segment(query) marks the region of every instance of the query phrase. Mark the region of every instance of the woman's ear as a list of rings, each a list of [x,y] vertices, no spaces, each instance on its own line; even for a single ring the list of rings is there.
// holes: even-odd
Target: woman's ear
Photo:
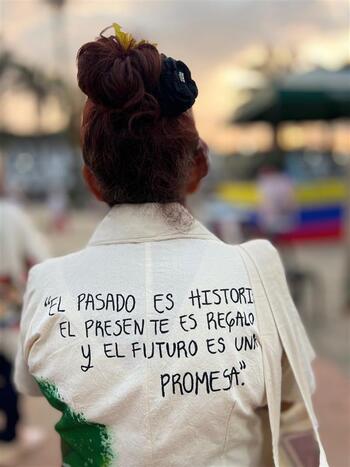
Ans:
[[[82,169],[83,177],[88,187],[90,192],[96,197],[96,199],[100,201],[104,201],[101,189],[99,184],[95,176],[92,171],[88,168],[88,166],[84,164],[84,165]]]
[[[209,150],[207,144],[200,138],[198,146],[195,153],[194,160],[190,176],[188,181],[186,190],[187,194],[191,194],[195,192],[198,188],[201,180],[208,174],[209,168]]]

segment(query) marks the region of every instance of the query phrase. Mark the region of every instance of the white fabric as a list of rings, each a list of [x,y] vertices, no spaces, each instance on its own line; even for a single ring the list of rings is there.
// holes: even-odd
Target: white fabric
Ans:
[[[281,339],[282,345],[290,365],[293,374],[317,441],[320,455],[319,467],[328,467],[326,456],[319,436],[317,419],[313,409],[311,396],[315,389],[315,382],[312,370],[311,363],[315,357],[315,353],[308,339],[302,323],[298,318],[298,314],[290,295],[282,264],[277,251],[268,241],[260,240],[243,244],[241,249],[253,288],[257,305],[258,326],[261,334],[261,342],[263,355],[266,387],[273,447],[273,451],[275,466],[279,467],[279,453],[278,449],[279,435],[280,385],[281,377],[271,344],[272,340]],[[272,336],[271,331],[274,322],[276,325]],[[259,301],[256,294],[260,296]]]
[[[0,198],[0,281],[8,281],[10,286],[19,297],[23,295],[28,268],[32,264],[42,261],[48,257],[48,249],[47,244],[44,238],[35,227],[30,219],[23,211],[20,207],[9,201]],[[0,353],[4,355],[10,362],[14,361],[16,352],[18,337],[18,332],[16,327],[5,327],[0,324]],[[2,306],[4,313],[10,314],[6,301]],[[0,309],[0,322],[2,317]],[[4,297],[0,297],[1,302]]]
[[[113,208],[97,228],[87,247],[76,253],[46,261],[32,269],[26,293],[21,329],[21,347],[18,353],[15,380],[20,391],[34,395],[41,394],[34,379],[43,379],[53,384],[69,407],[87,420],[107,426],[113,439],[114,466],[203,466],[260,467],[261,430],[256,410],[266,404],[264,365],[261,347],[261,331],[257,325],[256,304],[252,298],[251,283],[239,248],[223,243],[195,219],[190,225],[190,214],[178,204],[166,205],[164,210],[182,213],[183,227],[167,221],[159,205],[148,203],[144,205],[123,205]],[[180,357],[159,356],[144,358],[141,350],[131,350],[146,344],[148,353],[152,342],[175,342],[184,341],[187,349],[189,341],[197,343],[197,352],[192,356],[180,351]],[[145,323],[144,335],[123,333],[117,336],[102,336],[101,325],[105,323],[107,332],[120,330],[113,322],[124,319]],[[113,304],[106,305],[107,293],[128,297],[129,310],[113,311]],[[282,348],[278,337],[271,340],[276,362],[281,365]],[[155,330],[155,320],[163,319],[163,333]],[[190,387],[197,374],[198,394]],[[293,315],[292,327],[299,326],[299,316]],[[189,297],[199,289],[201,300]],[[113,357],[117,342],[120,358]],[[275,325],[271,321],[271,334],[276,335]],[[283,381],[284,374],[280,366],[278,371]],[[73,336],[68,336],[68,321]],[[244,324],[237,316],[238,312],[245,320]],[[246,350],[240,349],[242,342],[246,343]],[[86,333],[86,322],[92,329]]]
[[[27,271],[28,263],[34,264],[43,260],[49,256],[47,244],[44,238],[34,226],[29,217],[15,204],[4,199],[0,199],[0,277],[4,276],[10,278],[17,285],[23,285]]]

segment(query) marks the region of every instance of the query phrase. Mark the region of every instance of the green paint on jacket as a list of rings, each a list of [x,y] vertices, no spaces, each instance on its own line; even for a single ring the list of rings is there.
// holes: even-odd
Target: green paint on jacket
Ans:
[[[109,467],[115,459],[111,445],[112,444],[110,435],[105,425],[94,423],[87,421],[81,413],[74,412],[62,399],[56,386],[47,380],[39,379],[37,381],[41,391],[50,404],[56,409],[62,412],[62,416],[55,426],[56,431],[58,432],[61,438],[63,465],[68,467]]]

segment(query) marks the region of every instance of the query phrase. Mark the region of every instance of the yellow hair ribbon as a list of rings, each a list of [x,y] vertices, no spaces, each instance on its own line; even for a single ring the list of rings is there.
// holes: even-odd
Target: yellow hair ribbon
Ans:
[[[124,32],[123,32],[121,27],[118,23],[113,23],[112,26],[114,28],[115,36],[118,40],[118,41],[126,51],[130,49],[144,44],[150,44],[154,46],[154,47],[158,47],[156,43],[151,43],[148,41],[144,40],[136,41],[136,40],[130,33]]]

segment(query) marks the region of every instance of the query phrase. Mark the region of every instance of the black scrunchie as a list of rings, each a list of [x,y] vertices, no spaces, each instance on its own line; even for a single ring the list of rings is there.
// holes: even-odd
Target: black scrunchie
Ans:
[[[155,92],[155,96],[160,104],[162,115],[175,117],[178,116],[187,110],[192,107],[198,94],[198,90],[195,82],[191,77],[191,73],[186,64],[181,61],[163,55],[162,68],[160,78],[159,85]]]

